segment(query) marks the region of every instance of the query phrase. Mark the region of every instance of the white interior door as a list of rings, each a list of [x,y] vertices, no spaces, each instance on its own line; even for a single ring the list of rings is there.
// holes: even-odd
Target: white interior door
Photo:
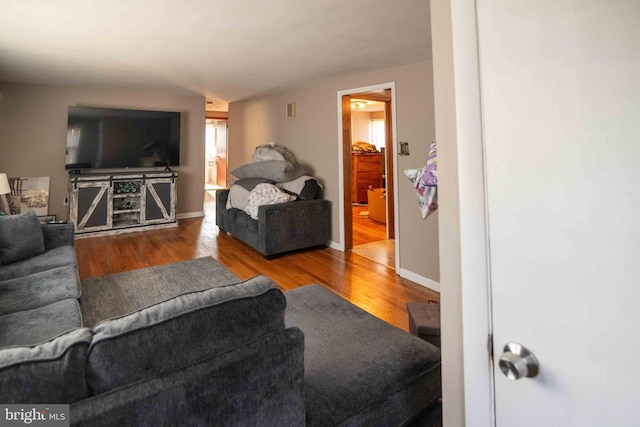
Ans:
[[[477,0],[477,11],[486,165],[494,349],[496,425],[501,426],[623,426],[640,425],[640,238],[640,2],[636,0]],[[517,342],[529,348],[538,358],[541,367],[537,377],[513,381],[503,376],[497,362],[507,342]]]

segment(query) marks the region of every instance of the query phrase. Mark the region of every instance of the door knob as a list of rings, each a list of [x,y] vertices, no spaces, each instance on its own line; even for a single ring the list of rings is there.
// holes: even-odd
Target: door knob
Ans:
[[[500,369],[505,376],[512,380],[517,380],[525,377],[532,378],[538,374],[539,370],[539,363],[535,355],[522,345],[513,342],[505,345],[503,352],[499,360],[499,365]]]

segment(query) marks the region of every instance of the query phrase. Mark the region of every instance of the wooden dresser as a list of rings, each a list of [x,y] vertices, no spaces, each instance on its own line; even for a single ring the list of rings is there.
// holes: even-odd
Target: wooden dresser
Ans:
[[[367,191],[370,185],[374,188],[381,188],[383,185],[383,163],[384,161],[382,153],[372,153],[360,154],[352,153],[352,202],[359,203],[367,203]]]

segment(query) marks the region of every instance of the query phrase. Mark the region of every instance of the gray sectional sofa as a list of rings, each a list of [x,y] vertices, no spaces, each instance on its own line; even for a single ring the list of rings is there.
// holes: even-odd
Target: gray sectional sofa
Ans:
[[[27,345],[37,343],[72,329],[83,326],[79,303],[81,291],[80,281],[78,277],[76,256],[73,248],[74,230],[72,224],[41,224],[33,212],[23,215],[0,217],[0,347]]]
[[[439,399],[440,393],[440,354],[438,348],[379,320],[319,285],[308,285],[283,293],[271,279],[261,275],[245,281],[184,294],[120,317],[100,321],[91,329],[83,327],[78,302],[80,289],[73,246],[73,230],[70,225],[42,226],[30,216],[0,219],[0,305],[5,312],[0,318],[0,403],[70,403],[71,425],[138,426],[178,425],[327,426],[394,426],[406,424]],[[29,241],[29,245],[15,244],[17,236]],[[39,303],[30,303],[29,292]]]

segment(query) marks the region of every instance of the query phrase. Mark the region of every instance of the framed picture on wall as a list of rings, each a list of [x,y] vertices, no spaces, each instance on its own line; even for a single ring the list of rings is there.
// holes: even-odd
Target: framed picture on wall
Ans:
[[[18,177],[14,178],[9,178],[11,192],[8,199],[12,215],[33,211],[36,215],[41,216],[48,215],[49,188],[50,184],[50,177]]]

